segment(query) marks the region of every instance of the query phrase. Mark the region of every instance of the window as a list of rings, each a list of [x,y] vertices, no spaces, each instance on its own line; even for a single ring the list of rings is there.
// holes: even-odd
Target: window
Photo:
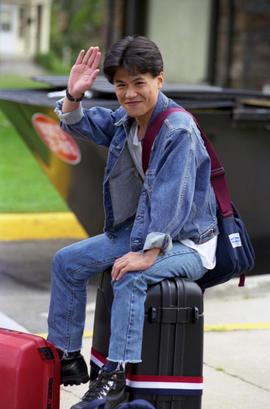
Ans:
[[[12,31],[12,14],[11,10],[1,10],[0,17],[0,31],[4,32],[8,32]]]
[[[18,33],[20,38],[23,38],[25,35],[25,31],[27,23],[26,20],[26,8],[24,7],[20,7],[19,10],[19,22]]]

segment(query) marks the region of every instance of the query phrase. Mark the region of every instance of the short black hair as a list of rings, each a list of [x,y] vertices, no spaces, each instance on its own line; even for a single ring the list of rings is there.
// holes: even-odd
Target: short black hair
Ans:
[[[105,57],[103,68],[104,73],[109,82],[113,84],[115,73],[118,67],[122,67],[131,74],[142,73],[142,74],[149,73],[154,77],[160,74],[163,70],[163,60],[159,49],[155,43],[146,37],[140,36],[127,36],[113,44],[107,53]]]

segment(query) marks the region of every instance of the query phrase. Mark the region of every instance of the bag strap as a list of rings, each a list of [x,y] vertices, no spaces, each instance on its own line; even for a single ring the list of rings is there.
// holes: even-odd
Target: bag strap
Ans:
[[[182,111],[182,109],[180,108],[175,107],[173,108],[167,108],[169,109],[163,111],[159,114],[148,128],[144,137],[142,147],[142,162],[144,173],[147,170],[150,157],[151,149],[156,136],[158,134],[161,127],[165,119],[173,112],[178,111]]]
[[[165,119],[173,112],[185,112],[192,116],[200,132],[211,161],[211,182],[213,187],[220,212],[224,217],[233,215],[233,209],[231,203],[231,199],[227,183],[225,177],[225,172],[213,146],[202,129],[195,117],[191,113],[180,107],[171,107],[161,112],[147,130],[143,141],[142,152],[142,162],[144,171],[147,170],[153,143]]]

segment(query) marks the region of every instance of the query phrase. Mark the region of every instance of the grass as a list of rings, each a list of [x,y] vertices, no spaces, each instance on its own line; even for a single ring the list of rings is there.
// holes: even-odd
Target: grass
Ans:
[[[5,213],[36,212],[52,212],[67,211],[68,209],[65,203],[47,177],[41,169],[11,123],[8,120],[0,109],[0,150],[1,154],[0,169],[0,212]],[[26,78],[13,75],[6,75],[1,77],[0,82],[0,88],[11,88],[40,87],[41,85]]]
[[[60,59],[51,51],[45,54],[40,54],[36,55],[35,60],[38,64],[44,68],[49,72],[54,74],[55,75],[68,75],[70,68],[62,63]]]
[[[41,83],[34,81],[29,78],[24,77],[22,76],[11,74],[5,74],[0,76],[0,89],[4,89],[4,88],[8,89],[15,88],[37,88],[46,87],[46,84]]]

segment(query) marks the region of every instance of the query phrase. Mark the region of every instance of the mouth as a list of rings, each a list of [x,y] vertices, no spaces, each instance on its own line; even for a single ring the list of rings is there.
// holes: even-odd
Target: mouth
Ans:
[[[130,106],[134,106],[142,102],[140,101],[129,101],[125,102],[125,105]]]

